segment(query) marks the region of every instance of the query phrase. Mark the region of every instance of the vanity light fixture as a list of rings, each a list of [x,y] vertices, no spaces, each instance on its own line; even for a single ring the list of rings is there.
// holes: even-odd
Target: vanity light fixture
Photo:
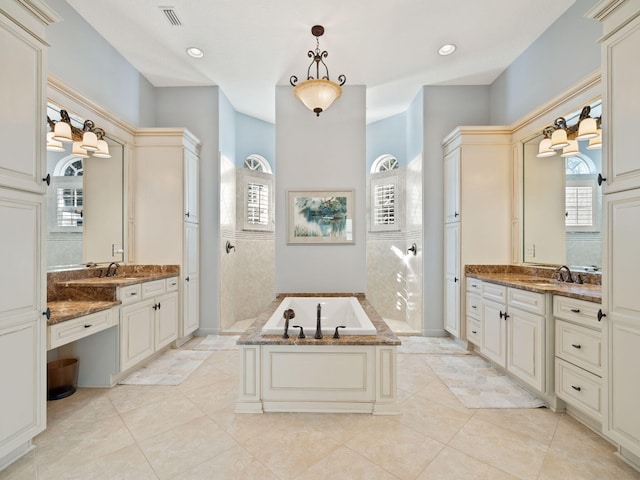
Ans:
[[[204,57],[204,53],[200,48],[196,47],[190,47],[186,49],[186,53],[193,58],[199,59]]]
[[[588,150],[601,149],[601,117],[595,118],[590,117],[591,106],[585,106],[582,110],[579,117],[579,123],[568,127],[564,117],[558,117],[551,126],[546,127],[543,131],[544,137],[539,146],[538,158],[550,157],[556,154],[558,150],[562,150],[561,156],[566,157],[574,155],[579,152],[578,141],[589,140]]]
[[[453,44],[446,44],[442,46],[438,49],[438,54],[442,56],[447,56],[452,54],[456,50],[456,46]]]
[[[47,115],[47,121],[52,131],[47,134],[47,151],[61,152],[64,151],[64,143],[73,143],[72,150],[72,155],[82,158],[88,158],[90,153],[94,156],[100,158],[111,158],[107,142],[103,139],[106,132],[101,128],[95,126],[94,122],[90,120],[86,120],[81,128],[76,127],[71,124],[71,118],[66,110],[60,110],[61,120],[54,121]]]
[[[346,77],[342,74],[338,76],[339,84],[330,80],[329,75],[328,68],[323,59],[327,57],[328,53],[326,50],[321,52],[319,46],[319,37],[324,34],[324,27],[320,25],[316,25],[312,27],[311,32],[316,38],[316,47],[315,51],[309,50],[307,55],[312,61],[308,68],[307,76],[306,80],[296,85],[298,78],[294,75],[290,77],[290,83],[294,88],[293,93],[306,107],[318,115],[331,106],[333,102],[341,96],[342,92],[341,86],[346,82]],[[320,77],[320,63],[324,68],[325,75]],[[315,77],[311,74],[311,69],[315,63],[316,68]]]

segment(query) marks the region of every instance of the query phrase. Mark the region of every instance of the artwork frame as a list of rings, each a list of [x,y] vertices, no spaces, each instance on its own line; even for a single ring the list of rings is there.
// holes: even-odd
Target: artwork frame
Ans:
[[[355,191],[351,189],[345,189],[327,190],[318,189],[314,190],[287,190],[287,207],[288,211],[287,244],[323,245],[332,244],[355,244],[355,217]]]

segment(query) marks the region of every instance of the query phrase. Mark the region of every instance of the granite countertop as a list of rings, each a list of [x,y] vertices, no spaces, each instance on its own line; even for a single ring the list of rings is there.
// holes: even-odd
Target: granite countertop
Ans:
[[[529,270],[525,267],[500,269],[496,268],[468,265],[465,270],[466,276],[493,283],[508,286],[539,293],[558,295],[598,303],[602,302],[602,286],[597,283],[585,283],[581,284],[557,281],[551,277],[544,271],[540,272],[540,268],[533,268]],[[585,277],[587,281],[596,281],[589,277]]]
[[[95,277],[71,280],[58,282],[58,285],[64,287],[80,287],[84,286],[93,287],[121,287],[140,283],[169,278],[177,276],[177,273],[168,272],[162,273],[155,273],[140,274],[119,274],[118,276],[108,277]]]
[[[118,301],[85,301],[75,300],[73,301],[58,301],[48,302],[47,305],[51,313],[50,317],[47,321],[48,326],[60,323],[93,313],[109,309],[122,303]]]
[[[364,294],[306,293],[296,293],[294,294],[281,294],[259,315],[254,323],[238,339],[237,344],[242,345],[400,345],[401,343],[397,336],[393,333],[378,313],[365,298]],[[325,335],[323,339],[318,340],[309,335],[304,339],[298,339],[297,334],[298,329],[290,329],[290,339],[283,339],[281,335],[262,335],[261,329],[275,311],[282,301],[286,296],[325,297],[356,296],[377,331],[377,335],[358,336],[352,335],[344,335],[335,340],[331,335]]]

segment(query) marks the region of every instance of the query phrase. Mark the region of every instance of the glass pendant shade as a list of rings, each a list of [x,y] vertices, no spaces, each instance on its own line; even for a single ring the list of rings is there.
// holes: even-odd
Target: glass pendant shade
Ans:
[[[294,87],[293,93],[308,109],[316,113],[317,117],[323,111],[330,107],[333,102],[341,96],[342,90],[340,86],[334,82],[324,79],[310,79],[302,82]]]
[[[578,134],[576,138],[578,140],[585,140],[596,137],[598,134],[597,124],[596,119],[592,118],[584,118],[579,124]]]
[[[72,153],[72,155],[77,157],[84,158],[89,158],[89,156],[86,150],[81,146],[81,142],[73,142]]]
[[[58,152],[63,152],[66,150],[65,149],[62,143],[58,141],[54,140],[53,141],[54,132],[48,132],[47,135],[47,142],[46,147],[47,151]]]
[[[562,154],[561,152],[561,157],[568,157],[573,156],[579,153],[579,149],[578,142],[577,140],[569,140],[569,145],[563,149]]]
[[[537,155],[535,156],[538,158],[543,158],[552,156],[556,155],[556,151],[550,148],[551,143],[551,139],[549,138],[545,138],[540,142],[539,147],[539,151]]]
[[[98,140],[96,134],[87,130],[83,135],[81,148],[87,151],[93,152],[98,150]]]
[[[71,126],[67,123],[63,121],[57,121],[55,125],[52,139],[56,141],[65,143],[69,143],[73,142],[71,130]]]
[[[93,156],[99,158],[111,158],[111,156],[109,152],[109,148],[107,142],[104,140],[98,140],[97,145],[98,143],[98,150],[93,153]]]
[[[602,129],[597,129],[598,135],[589,139],[589,143],[587,147],[586,146],[587,150],[598,150],[602,148]]]
[[[551,142],[550,148],[554,150],[558,150],[563,148],[569,145],[569,143],[567,139],[567,135],[566,130],[560,128],[556,130],[552,133]]]

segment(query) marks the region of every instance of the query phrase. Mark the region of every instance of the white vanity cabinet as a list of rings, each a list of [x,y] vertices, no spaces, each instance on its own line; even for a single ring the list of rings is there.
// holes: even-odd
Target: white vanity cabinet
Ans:
[[[464,268],[465,264],[484,263],[507,264],[511,259],[511,207],[512,155],[510,132],[501,127],[458,127],[443,140],[444,168],[444,254],[445,258],[444,287],[444,329],[456,337],[463,339],[470,337],[466,331],[465,311],[466,295],[461,295]]]
[[[467,340],[475,345],[479,348],[481,346],[482,334],[482,281],[474,278],[467,278],[466,283],[466,324]]]
[[[134,246],[136,262],[142,264],[171,264],[180,266],[180,322],[178,338],[185,338],[199,327],[199,195],[198,190],[200,141],[185,129],[154,128],[136,130],[135,175],[133,192],[135,207],[134,219],[135,235]]]
[[[0,79],[0,102],[7,113],[0,120],[0,139],[3,149],[0,159],[0,223],[2,227],[0,256],[0,377],[2,384],[0,415],[0,470],[31,449],[31,439],[46,427],[46,319],[43,313],[46,308],[46,285],[44,249],[44,214],[45,170],[46,54],[45,27],[61,19],[41,0],[3,0],[0,4],[0,62],[4,67]]]
[[[172,278],[152,281],[121,288],[118,289],[118,295],[123,304],[120,310],[120,371],[124,372],[147,358],[176,339],[178,332],[179,307],[177,287],[178,283],[177,276]]]

